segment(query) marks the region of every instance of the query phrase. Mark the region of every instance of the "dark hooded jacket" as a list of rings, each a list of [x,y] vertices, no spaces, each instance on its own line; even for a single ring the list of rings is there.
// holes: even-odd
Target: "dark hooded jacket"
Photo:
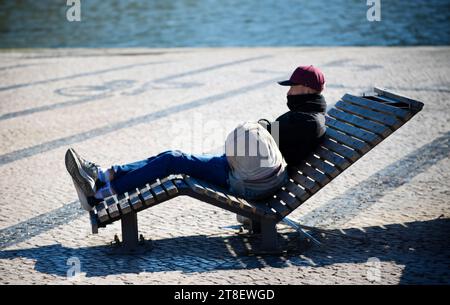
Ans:
[[[294,165],[298,164],[307,157],[307,156],[321,141],[325,132],[325,122],[326,102],[323,96],[319,94],[307,94],[303,95],[292,95],[288,96],[288,101],[287,105],[290,110],[277,118],[275,122],[270,123],[268,127],[269,131],[278,123],[279,133],[279,138],[278,142],[279,148],[286,162],[290,165]]]

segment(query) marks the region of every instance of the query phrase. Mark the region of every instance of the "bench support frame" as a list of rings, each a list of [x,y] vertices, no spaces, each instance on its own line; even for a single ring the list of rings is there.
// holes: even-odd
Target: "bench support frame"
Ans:
[[[124,250],[129,251],[133,251],[137,249],[139,245],[138,225],[137,216],[136,212],[131,212],[124,215],[121,219],[122,242],[121,246]]]

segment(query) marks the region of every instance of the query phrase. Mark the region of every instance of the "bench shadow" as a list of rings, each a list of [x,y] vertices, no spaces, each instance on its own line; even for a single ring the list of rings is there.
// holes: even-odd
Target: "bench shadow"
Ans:
[[[154,249],[144,254],[126,255],[110,255],[112,246],[104,245],[91,247],[71,248],[58,244],[26,249],[0,251],[0,259],[28,258],[35,261],[35,270],[44,273],[64,277],[71,266],[68,262],[69,258],[77,258],[81,264],[81,271],[87,277],[94,277],[129,273],[180,271],[185,273],[264,268],[268,266],[278,268],[294,266],[310,268],[316,268],[345,263],[364,264],[374,258],[380,264],[381,282],[383,281],[383,262],[393,262],[397,265],[404,266],[400,282],[405,284],[438,283],[450,283],[450,272],[448,265],[450,254],[450,218],[439,218],[433,220],[338,230],[327,230],[320,234],[315,231],[314,236],[323,242],[323,246],[316,246],[299,237],[297,233],[287,228],[280,228],[280,238],[289,251],[282,255],[264,255],[260,256],[244,255],[246,247],[253,246],[258,238],[247,238],[241,234],[210,236],[203,235],[169,238],[154,241]]]

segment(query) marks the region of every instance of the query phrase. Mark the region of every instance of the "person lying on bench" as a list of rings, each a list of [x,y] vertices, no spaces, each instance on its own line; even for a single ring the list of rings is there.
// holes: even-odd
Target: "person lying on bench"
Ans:
[[[82,206],[85,210],[89,211],[106,197],[127,192],[173,174],[185,174],[217,186],[223,187],[235,194],[248,200],[257,200],[270,196],[288,181],[287,164],[295,164],[302,160],[319,142],[325,131],[325,120],[326,102],[321,93],[325,84],[324,76],[318,68],[311,66],[300,66],[293,73],[290,79],[278,83],[284,86],[290,86],[287,96],[287,105],[290,110],[271,123],[265,119],[254,122],[246,122],[238,125],[227,137],[225,143],[225,153],[220,155],[206,154],[191,154],[176,150],[168,150],[144,160],[122,165],[116,165],[106,168],[84,159],[71,148],[67,150],[65,157],[66,168],[72,178]],[[277,123],[279,141],[278,145],[271,133]]]

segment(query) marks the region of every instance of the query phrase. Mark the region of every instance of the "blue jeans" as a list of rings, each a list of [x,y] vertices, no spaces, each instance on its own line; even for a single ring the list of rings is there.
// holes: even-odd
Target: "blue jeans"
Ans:
[[[154,182],[157,178],[161,179],[171,174],[185,174],[205,181],[212,184],[224,187],[229,190],[228,176],[229,166],[225,154],[221,155],[211,155],[209,154],[195,155],[185,153],[178,150],[167,150],[157,155],[144,160],[122,165],[116,165],[112,167],[115,171],[114,178],[111,182],[112,189],[118,194],[133,190],[137,187],[141,187],[148,183]]]

